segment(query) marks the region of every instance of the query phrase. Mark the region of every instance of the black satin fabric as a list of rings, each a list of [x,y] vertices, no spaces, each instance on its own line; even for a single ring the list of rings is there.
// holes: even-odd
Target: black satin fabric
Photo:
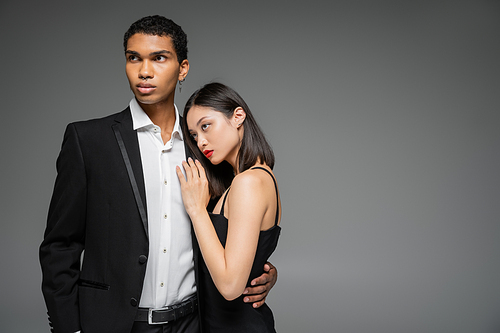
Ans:
[[[226,301],[219,292],[213,282],[206,266],[203,261],[200,273],[200,282],[201,302],[204,302],[202,317],[203,332],[260,332],[276,332],[274,326],[274,318],[271,309],[265,304],[259,308],[255,309],[249,304],[243,302],[243,295],[232,301]],[[281,229],[279,225],[276,225],[271,228],[260,233],[256,254],[247,285],[255,278],[262,274],[264,265],[276,248]],[[209,214],[221,244],[225,247],[227,235],[228,220],[221,214]]]

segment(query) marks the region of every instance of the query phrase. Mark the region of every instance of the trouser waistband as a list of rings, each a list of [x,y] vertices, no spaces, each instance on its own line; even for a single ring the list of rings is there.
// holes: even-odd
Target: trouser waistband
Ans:
[[[180,303],[165,307],[166,308],[156,309],[138,308],[135,319],[135,321],[145,321],[151,324],[164,324],[169,322],[183,317],[196,311],[198,306],[197,296],[194,296]]]

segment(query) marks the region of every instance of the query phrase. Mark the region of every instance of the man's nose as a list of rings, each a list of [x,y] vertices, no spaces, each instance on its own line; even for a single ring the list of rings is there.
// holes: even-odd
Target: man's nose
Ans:
[[[152,65],[150,61],[146,60],[142,62],[142,65],[139,72],[139,78],[153,78],[154,76],[153,66]]]

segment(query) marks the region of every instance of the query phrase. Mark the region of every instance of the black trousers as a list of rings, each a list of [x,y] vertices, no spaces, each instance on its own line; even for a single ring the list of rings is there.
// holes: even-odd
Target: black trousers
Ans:
[[[196,310],[195,313],[190,314],[183,317],[174,321],[164,324],[151,325],[146,322],[141,322],[135,321],[131,333],[200,333],[200,323],[198,313]]]

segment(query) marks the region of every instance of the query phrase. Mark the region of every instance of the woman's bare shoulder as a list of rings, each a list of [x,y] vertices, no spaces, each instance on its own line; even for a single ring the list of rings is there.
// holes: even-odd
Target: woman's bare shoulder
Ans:
[[[250,191],[254,191],[267,190],[270,185],[274,188],[274,184],[272,179],[268,173],[260,169],[249,169],[237,175],[233,180],[231,187],[233,189],[246,189]],[[272,175],[272,170],[269,170],[271,173]]]

